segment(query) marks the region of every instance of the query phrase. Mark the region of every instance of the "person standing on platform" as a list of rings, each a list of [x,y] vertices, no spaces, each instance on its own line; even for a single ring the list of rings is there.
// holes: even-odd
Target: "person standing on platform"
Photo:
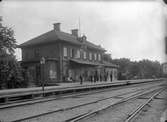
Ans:
[[[110,75],[110,80],[112,83],[112,72]]]
[[[94,75],[94,84],[96,81],[96,75]]]
[[[102,75],[100,73],[100,82],[102,82]]]
[[[82,86],[83,82],[83,78],[81,74],[80,76],[80,83]]]
[[[104,77],[104,81],[107,81],[107,77],[105,73]]]

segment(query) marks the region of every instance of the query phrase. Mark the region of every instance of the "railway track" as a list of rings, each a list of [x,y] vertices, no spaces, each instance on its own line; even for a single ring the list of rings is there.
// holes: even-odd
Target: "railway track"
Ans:
[[[165,100],[166,101],[165,97],[162,97],[163,95],[160,93],[167,93],[166,88],[160,88],[160,89],[153,92],[144,94],[133,99],[134,98],[127,100],[125,98],[125,101],[111,106],[106,107],[106,108],[94,111],[81,116],[79,116],[67,122],[101,122],[102,120],[106,122],[113,122],[111,121],[118,122],[156,122],[160,121],[161,114],[166,107],[164,107],[164,109],[155,109],[151,107],[155,107],[155,102],[161,102],[156,106],[163,105],[160,103],[164,103],[165,106],[166,104]],[[154,112],[157,110],[163,110],[161,111],[157,111],[157,113]],[[153,113],[149,113],[152,111],[153,110]],[[160,115],[155,115],[158,113]],[[158,95],[161,95],[161,97],[160,96]],[[165,122],[167,121],[162,121]],[[150,110],[151,108],[152,110]]]
[[[63,122],[75,122],[82,121],[84,119],[88,118],[97,114],[101,112],[101,111],[105,111],[105,110],[110,108],[128,101],[132,99],[134,99],[140,96],[150,93],[150,90],[149,92],[141,93],[138,94],[138,93],[135,95],[130,96],[126,98],[121,99],[121,100],[114,104],[106,106],[107,107],[101,108],[98,110],[94,110],[96,111],[89,112],[85,114],[74,118],[75,119],[70,119]],[[136,116],[137,116],[137,113],[141,111],[143,107],[147,104],[157,95],[165,89],[163,88],[164,89],[160,88],[161,89],[155,91],[157,92],[146,102],[148,103],[143,104],[140,106],[134,111],[129,116],[125,121],[126,122],[131,122],[132,119]],[[151,92],[153,92],[152,90]]]
[[[151,92],[156,91],[162,88],[160,87],[158,88],[153,88],[149,90],[147,89],[149,88],[143,89],[142,89],[125,93],[120,94],[115,96],[108,97],[96,100],[91,102],[86,102],[88,103],[81,104],[74,106],[69,107],[60,109],[53,111],[51,111],[44,113],[33,116],[31,116],[23,118],[18,119],[13,121],[13,122],[28,121],[30,122],[35,120],[38,119],[45,117],[49,115],[49,116],[51,115],[55,117],[56,115],[54,114],[59,114],[56,116],[64,115],[69,112],[72,111],[79,111],[77,110],[81,109],[85,109],[85,107],[90,108],[92,108],[82,112],[82,110],[81,110],[81,112],[72,116],[66,118],[61,120],[63,122],[75,122],[90,116],[95,114],[99,112],[109,108],[110,107],[114,106],[127,101],[131,99],[133,99],[142,95],[147,94]],[[108,104],[102,107],[99,106],[99,102],[100,104],[101,105],[106,104],[108,102],[112,102],[110,101],[115,101],[111,103],[113,104]],[[116,99],[112,99],[115,98],[116,96]],[[59,119],[55,120],[58,121]],[[92,107],[93,105],[93,109]]]
[[[143,108],[147,105],[158,95],[163,91],[166,89],[161,89],[159,90],[155,93],[143,104],[142,104],[133,111],[132,110],[132,114],[131,112],[128,117],[125,121],[126,122],[132,122],[133,119],[138,115],[139,115],[140,112],[142,112]]]

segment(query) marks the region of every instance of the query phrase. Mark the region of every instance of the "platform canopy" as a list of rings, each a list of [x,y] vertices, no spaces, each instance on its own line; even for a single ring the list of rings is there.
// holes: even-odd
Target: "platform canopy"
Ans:
[[[86,61],[75,59],[70,59],[70,61],[78,64],[89,65],[96,66],[100,66],[109,67],[118,68],[118,66],[111,63],[108,63],[104,62],[106,63],[102,63],[92,62]]]

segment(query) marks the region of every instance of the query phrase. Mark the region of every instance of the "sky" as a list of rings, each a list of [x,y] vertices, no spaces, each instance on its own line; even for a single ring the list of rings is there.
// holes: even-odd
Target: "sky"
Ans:
[[[0,4],[0,14],[3,18],[3,24],[9,27],[12,27],[15,32],[15,37],[18,45],[33,38],[41,34],[53,29],[53,23],[61,22],[61,30],[65,32],[71,33],[71,29],[80,28],[80,35],[86,35],[88,40],[98,45],[100,45],[106,49],[109,54],[110,52],[113,59],[118,58],[128,58],[132,60],[140,60],[144,59],[155,60],[162,62],[165,62],[167,58],[166,59],[164,48],[165,27],[166,7],[158,0],[138,1],[140,0],[132,1],[91,1],[71,1],[69,2],[65,0],[63,1],[32,1],[2,1]],[[17,59],[21,60],[21,55],[20,50],[16,50]]]

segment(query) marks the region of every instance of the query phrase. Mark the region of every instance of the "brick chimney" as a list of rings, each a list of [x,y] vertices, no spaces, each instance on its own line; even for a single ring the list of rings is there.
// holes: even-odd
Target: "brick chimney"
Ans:
[[[60,24],[62,23],[54,23],[53,26],[54,26],[54,30],[59,31],[60,31]]]
[[[72,29],[71,31],[72,35],[78,37],[78,29]]]

